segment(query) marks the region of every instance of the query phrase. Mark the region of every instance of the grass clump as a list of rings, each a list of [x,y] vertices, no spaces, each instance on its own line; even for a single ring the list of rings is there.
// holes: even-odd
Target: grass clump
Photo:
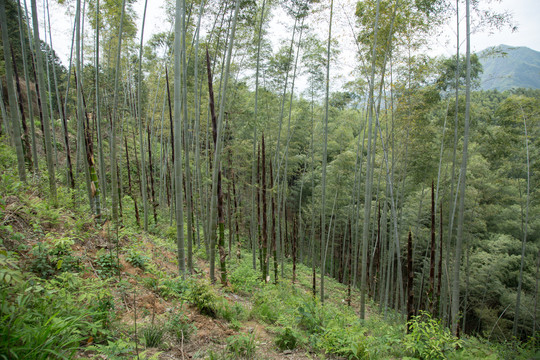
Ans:
[[[256,346],[253,334],[241,334],[237,335],[231,336],[226,339],[227,346],[226,347],[227,351],[232,354],[234,358],[245,359],[254,359],[255,354],[256,350]]]
[[[143,337],[147,348],[153,347],[157,347],[161,345],[164,332],[163,328],[161,328],[155,325],[151,325],[146,327],[142,330]]]
[[[179,342],[188,342],[192,336],[196,331],[196,327],[190,323],[186,315],[179,313],[174,313],[170,318],[166,325],[167,331],[173,335],[175,339]]]

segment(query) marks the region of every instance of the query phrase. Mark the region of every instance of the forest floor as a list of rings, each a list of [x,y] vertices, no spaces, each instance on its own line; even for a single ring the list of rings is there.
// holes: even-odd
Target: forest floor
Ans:
[[[410,335],[405,333],[406,324],[402,315],[389,309],[381,313],[374,302],[366,304],[366,320],[359,320],[359,292],[353,289],[348,307],[348,287],[325,275],[324,305],[320,300],[320,293],[314,298],[312,294],[312,269],[299,263],[293,285],[291,260],[286,258],[283,278],[279,269],[278,284],[274,284],[273,271],[269,283],[263,283],[259,265],[253,270],[251,252],[242,251],[240,260],[234,244],[227,259],[227,284],[222,286],[217,268],[215,285],[209,281],[209,264],[203,244],[193,247],[193,274],[185,278],[179,277],[175,228],[168,225],[168,217],[150,226],[148,232],[142,231],[135,222],[133,202],[124,199],[124,225],[116,230],[109,221],[102,223],[91,216],[84,196],[59,187],[59,206],[54,207],[40,193],[45,186],[24,188],[6,174],[0,180],[0,357],[7,352],[8,358],[49,359],[52,353],[55,358],[102,359],[262,359],[398,359],[402,358],[503,359],[529,359],[540,354],[534,345],[500,344],[473,337],[457,339],[439,322],[426,315],[414,321]],[[320,285],[320,274],[316,273],[317,291]]]
[[[209,282],[209,263],[204,258],[204,250],[194,245],[194,273],[186,280],[179,279],[176,245],[171,234],[159,236],[127,227],[120,228],[117,234],[108,221],[100,226],[92,217],[85,217],[68,207],[53,208],[36,194],[27,193],[20,196],[14,195],[4,198],[3,223],[12,235],[5,238],[3,244],[7,250],[18,253],[18,262],[14,267],[23,270],[23,276],[50,279],[59,276],[60,282],[73,281],[61,275],[69,269],[68,263],[76,261],[78,265],[71,267],[81,281],[95,283],[100,287],[107,287],[109,329],[85,339],[75,354],[76,358],[114,359],[119,358],[188,359],[206,358],[215,359],[243,358],[262,359],[308,359],[339,358],[314,349],[296,333],[285,340],[295,342],[292,346],[276,344],[276,337],[283,333],[286,324],[296,323],[298,314],[293,311],[289,314],[279,314],[260,299],[277,290],[284,298],[291,297],[300,302],[312,301],[312,270],[299,264],[295,284],[291,282],[292,266],[287,260],[284,279],[278,278],[279,285],[263,283],[260,274],[252,269],[250,254],[245,251],[238,260],[234,247],[228,260],[229,281],[225,287],[218,283],[220,273],[216,270],[217,283],[211,286]],[[324,301],[339,307],[346,306],[347,288],[327,276],[325,280],[327,296]],[[146,346],[146,329],[161,329],[161,338],[152,346]],[[174,331],[175,321],[181,321],[186,327],[185,338]],[[200,284],[201,298],[195,299],[188,293],[198,286],[192,284]],[[357,301],[353,301],[351,309],[358,315]],[[79,299],[84,295],[75,291],[74,298]],[[358,293],[353,290],[353,298],[358,299]],[[213,310],[203,310],[208,304]],[[317,275],[317,287],[321,279]],[[116,258],[120,266],[114,264]]]

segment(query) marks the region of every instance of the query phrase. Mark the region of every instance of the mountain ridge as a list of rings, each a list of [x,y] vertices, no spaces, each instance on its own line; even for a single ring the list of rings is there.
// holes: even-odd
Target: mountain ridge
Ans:
[[[502,44],[498,46],[487,48],[479,52],[478,55],[484,71],[480,79],[480,88],[483,90],[491,90],[495,89],[501,91],[508,90],[514,88],[527,88],[540,89],[540,52],[534,50],[527,47],[511,46]]]

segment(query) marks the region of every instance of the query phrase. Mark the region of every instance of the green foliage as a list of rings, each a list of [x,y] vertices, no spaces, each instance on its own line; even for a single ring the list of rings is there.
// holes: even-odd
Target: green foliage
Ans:
[[[325,323],[324,309],[315,301],[311,301],[307,300],[302,306],[298,307],[298,326],[303,329],[311,333],[317,334],[324,331]]]
[[[135,355],[135,344],[123,338],[119,338],[115,340],[108,340],[106,344],[96,344],[89,347],[89,350],[93,350],[100,354],[103,354],[107,359],[116,360],[125,359],[126,357]]]
[[[68,271],[81,271],[81,258],[71,254],[71,247],[74,243],[72,239],[67,237],[61,237],[52,239],[53,246],[46,242],[39,242],[32,250],[33,259],[30,263],[30,270],[42,278],[47,279],[61,272]]]
[[[245,313],[244,307],[240,303],[236,302],[232,305],[226,299],[222,298],[218,302],[217,309],[219,317],[231,322],[238,319],[242,319],[244,317]]]
[[[233,354],[235,358],[248,359],[254,359],[255,352],[256,350],[256,346],[253,334],[238,334],[240,335],[231,336],[226,339],[227,346],[226,348],[229,352]]]
[[[23,187],[23,183],[19,179],[16,173],[12,172],[2,172],[0,175],[0,196],[4,197],[17,195]]]
[[[453,336],[448,328],[444,327],[439,320],[434,319],[426,312],[414,317],[409,323],[410,331],[405,338],[405,345],[406,349],[412,352],[414,356],[418,356],[422,359],[444,359],[462,345],[462,341]]]
[[[143,270],[145,270],[147,265],[149,261],[149,257],[142,254],[138,251],[134,249],[130,249],[127,254],[126,257],[126,261],[133,265],[134,266],[139,268]]]
[[[253,317],[259,319],[268,324],[275,324],[279,317],[278,308],[274,307],[271,301],[262,301],[258,299],[255,303],[251,313]]]
[[[293,350],[299,345],[300,341],[300,334],[289,327],[282,330],[277,334],[275,342],[278,347],[281,351],[286,350]]]
[[[251,264],[247,261],[243,261],[236,267],[231,269],[229,276],[229,280],[232,288],[234,292],[239,292],[247,294],[253,293],[253,292],[257,287],[260,283],[259,276],[261,275],[257,271],[252,268]]]
[[[53,262],[49,257],[49,248],[47,244],[40,242],[33,248],[32,253],[34,258],[30,266],[30,270],[42,278],[47,279],[54,275],[56,270]]]
[[[159,282],[157,287],[161,296],[165,298],[165,299],[174,298],[180,299],[185,297],[189,290],[189,284],[185,280],[180,277],[173,278],[167,278]]]
[[[163,328],[159,327],[155,325],[151,325],[144,328],[143,328],[142,332],[145,343],[147,348],[152,347],[157,347],[161,344],[164,332]]]
[[[368,350],[368,345],[365,337],[358,337],[354,341],[350,342],[343,347],[338,350],[337,353],[343,356],[348,359],[352,360],[369,359]]]
[[[107,332],[103,325],[103,309],[92,305],[96,298],[96,294],[105,290],[98,290],[104,286],[101,282],[98,289],[94,283],[79,278],[72,274],[66,273],[58,276],[60,280],[41,281],[37,278],[30,278],[25,281],[8,285],[0,284],[0,354],[5,354],[5,358],[28,359],[70,358],[79,347],[80,343],[91,338],[98,338],[106,336]],[[76,290],[84,292],[84,296]]]
[[[118,263],[117,258],[112,252],[106,252],[98,256],[96,260],[96,264],[98,265],[97,271],[101,278],[107,278],[118,274],[121,269],[121,265]]]
[[[190,300],[197,308],[201,314],[206,315],[212,317],[216,317],[218,313],[217,306],[217,295],[209,282],[205,280],[201,280],[199,281],[194,281],[192,284],[190,296]]]

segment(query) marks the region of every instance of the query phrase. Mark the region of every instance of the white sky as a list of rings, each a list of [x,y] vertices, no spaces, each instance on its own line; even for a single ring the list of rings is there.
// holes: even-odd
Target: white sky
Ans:
[[[518,28],[513,34],[508,27],[500,31],[496,31],[491,34],[485,32],[472,34],[472,51],[479,51],[487,47],[503,44],[514,46],[526,46],[540,52],[540,0],[504,0],[500,1],[494,0],[480,0],[483,6],[495,9],[499,11],[507,11],[511,13]],[[68,63],[73,22],[72,17],[66,14],[65,8],[59,5],[54,1],[50,1],[51,21],[54,47],[64,64]],[[149,0],[145,30],[145,42],[151,34],[160,31],[168,31],[170,26],[165,19],[163,6],[164,0]],[[440,55],[449,56],[455,53],[455,19],[451,24],[445,27],[442,34],[434,41],[430,51],[430,55]],[[290,35],[282,28],[284,24],[275,19],[271,25],[278,28],[271,29],[272,33],[287,37]],[[336,0],[334,5],[337,13],[344,11],[341,3],[348,4],[346,8],[351,9],[352,0]],[[135,7],[140,16],[136,24],[139,28],[142,20],[142,12],[144,5],[144,0],[138,0]],[[43,27],[43,15],[40,15],[40,23]],[[460,11],[463,16],[465,12],[464,6]],[[354,17],[354,13],[349,13],[350,18]],[[343,18],[336,20],[346,22]],[[461,36],[465,33],[462,29]],[[40,33],[43,38],[43,30]],[[279,39],[273,43],[279,43]],[[327,29],[322,30],[325,34]]]

